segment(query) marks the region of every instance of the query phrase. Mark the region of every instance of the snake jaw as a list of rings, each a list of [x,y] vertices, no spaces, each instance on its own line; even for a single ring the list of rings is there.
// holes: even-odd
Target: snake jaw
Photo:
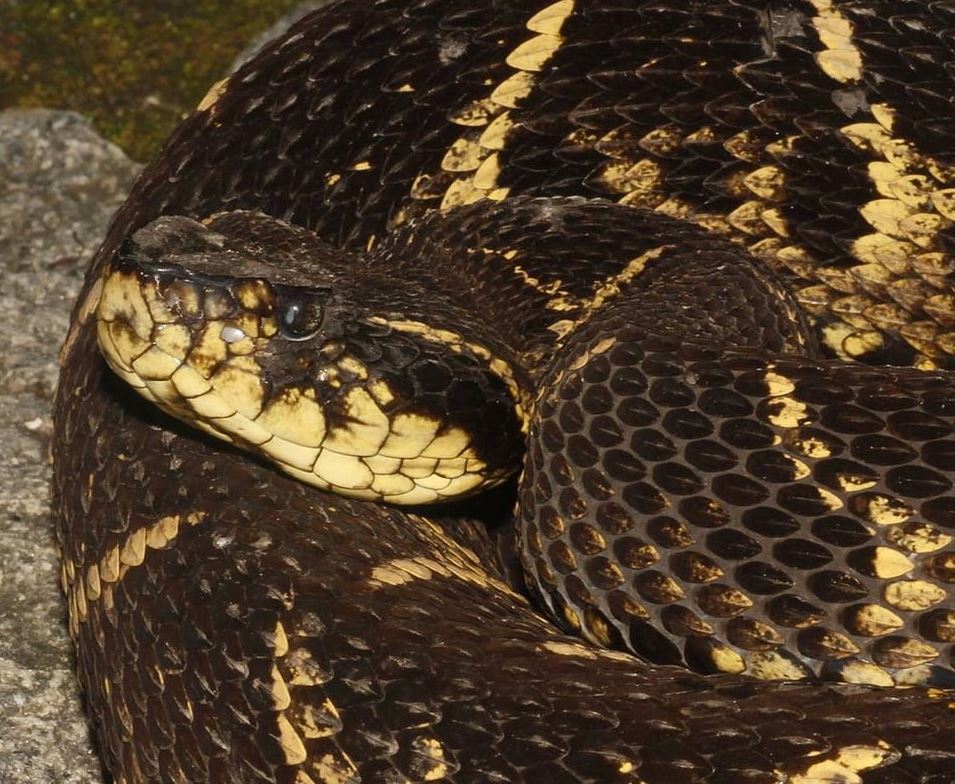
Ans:
[[[187,219],[163,218],[146,228],[127,244],[118,264],[106,274],[97,315],[99,342],[110,367],[122,379],[169,414],[213,436],[260,454],[297,479],[344,495],[399,504],[423,504],[458,497],[504,480],[516,465],[523,423],[518,386],[509,365],[478,340],[445,330],[431,330],[388,307],[392,292],[376,280],[350,293],[251,276],[225,275],[233,260],[227,238]],[[250,261],[239,262],[242,273],[256,269]]]

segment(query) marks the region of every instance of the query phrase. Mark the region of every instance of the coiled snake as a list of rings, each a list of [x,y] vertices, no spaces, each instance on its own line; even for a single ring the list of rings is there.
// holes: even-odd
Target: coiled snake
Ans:
[[[952,88],[955,7],[945,2],[799,0],[708,2],[560,0],[342,0],[311,15],[211,92],[142,175],[90,267],[66,343],[56,404],[54,504],[79,672],[106,765],[118,782],[574,781],[689,782],[955,782],[953,683],[955,528],[955,319],[951,225],[955,217]],[[514,529],[489,535],[473,515],[496,516],[478,491],[495,483],[506,507],[526,441]],[[454,507],[419,506],[465,497]]]

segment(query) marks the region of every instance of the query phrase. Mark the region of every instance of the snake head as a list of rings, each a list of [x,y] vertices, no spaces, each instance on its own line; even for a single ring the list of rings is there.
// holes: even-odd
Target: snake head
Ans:
[[[178,216],[160,218],[129,237],[105,278],[96,317],[100,348],[113,371],[143,396],[168,413],[209,434],[263,456],[294,477],[341,494],[402,504],[420,504],[455,498],[505,479],[518,463],[524,425],[522,383],[487,326],[467,320],[451,303],[430,295],[427,303],[410,287],[363,268],[360,258],[320,242],[312,233],[258,213],[231,212],[201,222]]]

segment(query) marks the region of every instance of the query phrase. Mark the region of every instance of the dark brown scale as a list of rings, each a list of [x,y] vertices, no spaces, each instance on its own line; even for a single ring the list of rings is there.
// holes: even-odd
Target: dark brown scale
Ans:
[[[787,594],[774,598],[767,604],[767,614],[776,623],[782,626],[792,628],[802,628],[814,625],[826,617],[826,612],[797,596]]]
[[[688,527],[682,522],[673,518],[662,516],[650,519],[647,525],[647,531],[654,540],[665,547],[674,548],[692,545],[695,541]]]
[[[731,516],[723,505],[713,499],[703,496],[693,496],[693,497],[681,499],[677,506],[679,514],[688,522],[698,527],[705,528],[715,528],[725,525],[730,522]]]
[[[690,551],[673,554],[667,562],[671,570],[681,579],[691,583],[704,583],[719,579],[724,576],[724,571],[711,559],[703,554]]]
[[[661,620],[664,627],[673,634],[682,637],[713,634],[712,627],[687,608],[679,605],[664,607],[661,613]]]
[[[734,587],[722,584],[705,585],[697,594],[696,599],[700,607],[706,614],[718,618],[734,616],[752,606],[752,601],[748,599],[745,593]]]
[[[823,571],[814,574],[808,581],[808,587],[818,598],[827,603],[844,603],[865,598],[868,592],[865,586],[856,576],[840,571]],[[867,569],[871,566],[869,559],[863,557],[860,561],[860,565]]]
[[[614,554],[622,565],[630,569],[638,570],[657,563],[661,557],[656,548],[638,539],[631,537],[620,537],[614,543]]]
[[[782,645],[785,641],[782,635],[772,626],[757,620],[749,618],[733,618],[727,625],[727,639],[733,645],[748,651],[761,651],[770,650]]]
[[[822,627],[815,627],[803,630],[798,634],[798,647],[800,652],[809,658],[821,660],[843,659],[856,654],[860,649],[846,636]]]

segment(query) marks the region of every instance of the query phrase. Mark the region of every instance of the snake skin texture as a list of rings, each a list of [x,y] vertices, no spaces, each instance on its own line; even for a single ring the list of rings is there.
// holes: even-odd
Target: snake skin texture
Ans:
[[[952,691],[955,416],[952,225],[955,215],[952,105],[955,8],[948,2],[799,0],[674,3],[667,0],[341,0],[307,17],[210,93],[142,174],[91,264],[64,347],[55,412],[53,500],[78,671],[105,765],[118,784],[146,782],[642,782],[646,784],[951,784],[955,779],[955,695]],[[96,314],[107,276],[156,217],[256,211],[400,281],[406,259],[425,259],[433,281],[448,276],[522,358],[536,391],[516,529],[494,541],[480,523],[514,504],[508,488],[456,508],[405,510],[324,494],[242,450],[201,435],[148,403],[110,372],[97,346]],[[739,273],[729,264],[746,250],[757,261]]]

